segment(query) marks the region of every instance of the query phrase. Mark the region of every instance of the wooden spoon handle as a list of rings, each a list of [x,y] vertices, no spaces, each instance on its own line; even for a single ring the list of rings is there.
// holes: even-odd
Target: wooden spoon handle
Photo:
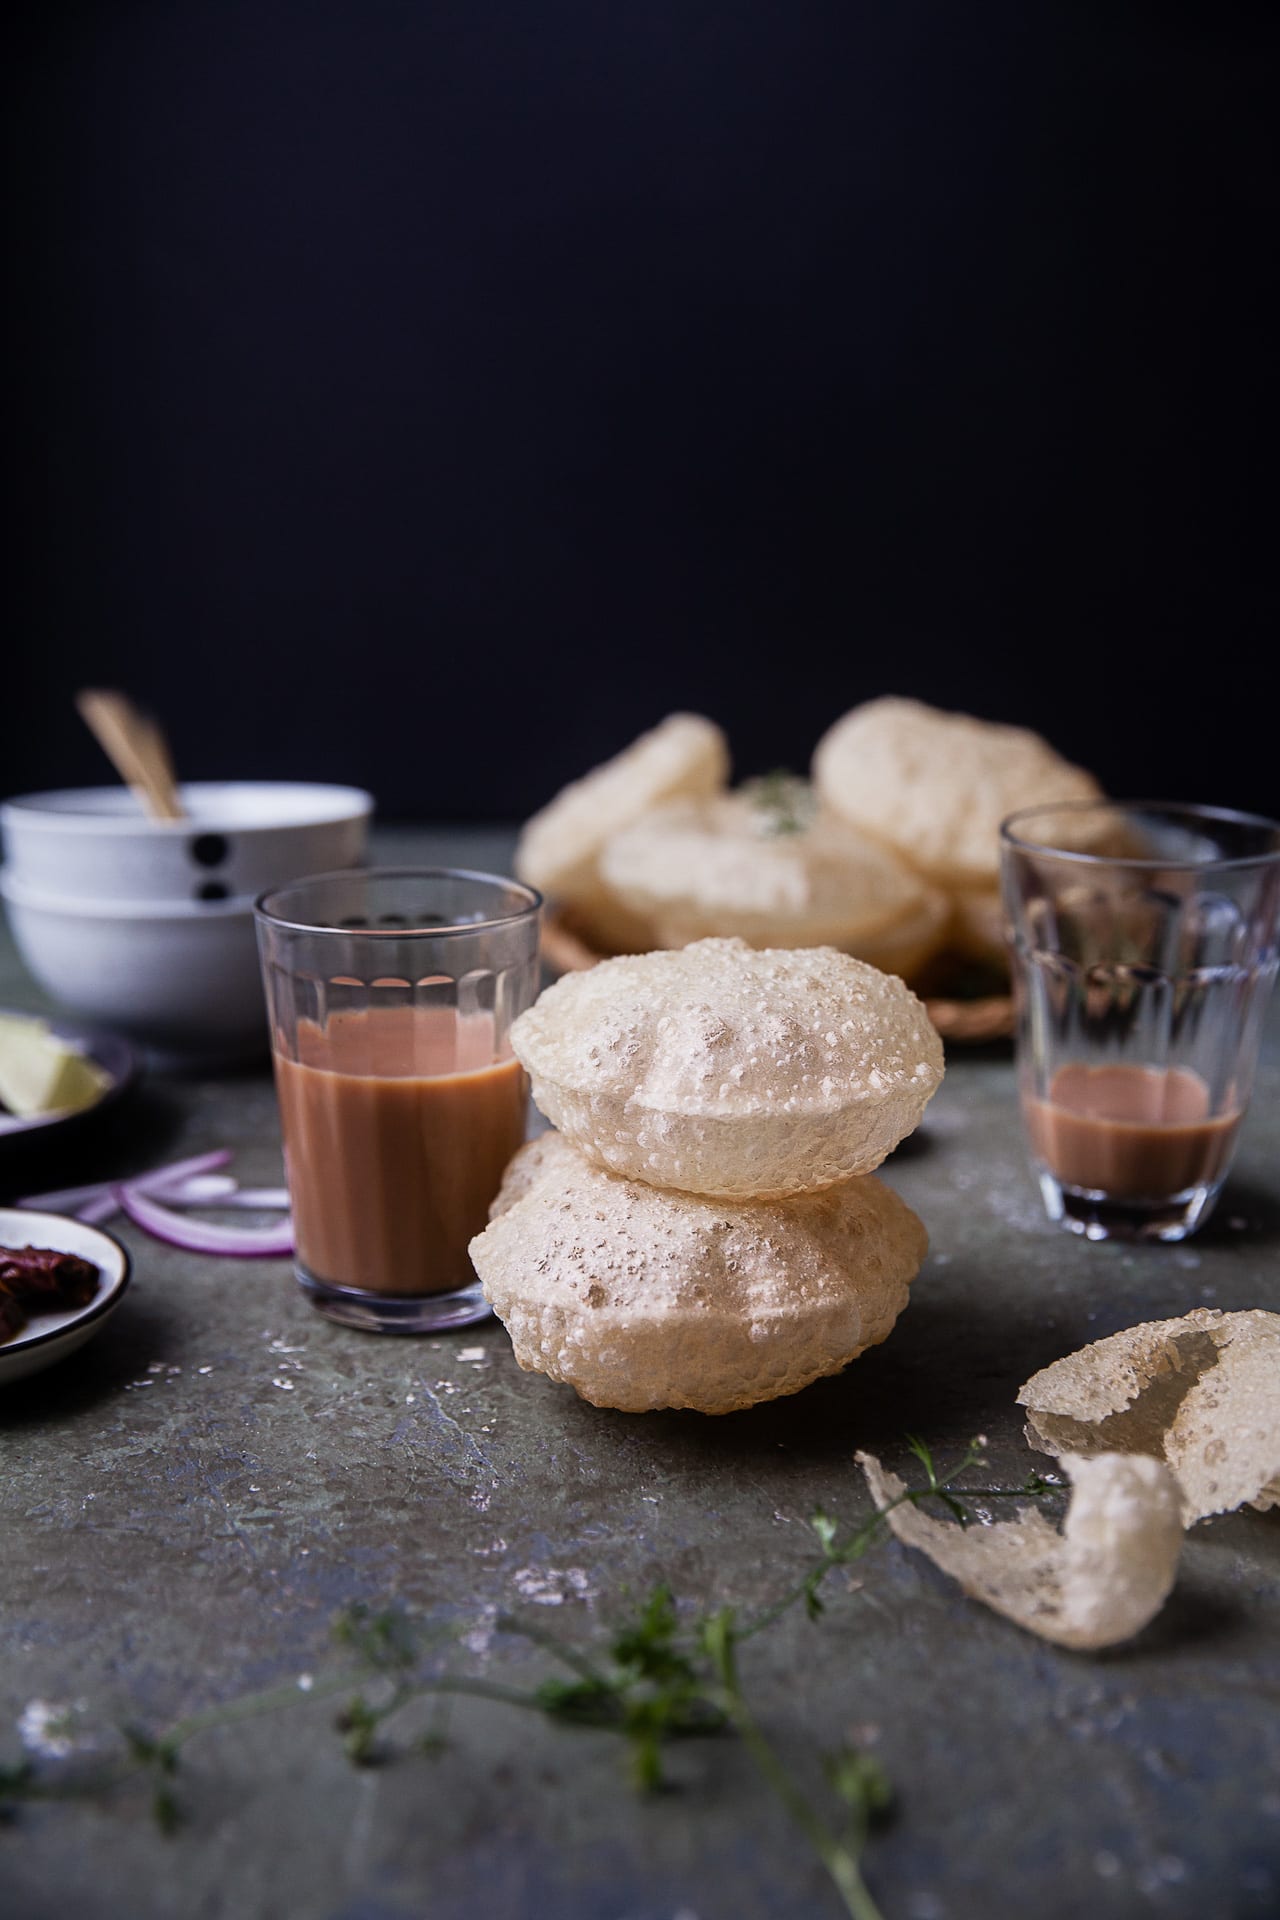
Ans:
[[[164,738],[156,724],[137,712],[125,695],[113,690],[85,689],[76,696],[76,707],[122,778],[137,795],[151,817],[160,820],[177,820],[187,817],[179,799]]]

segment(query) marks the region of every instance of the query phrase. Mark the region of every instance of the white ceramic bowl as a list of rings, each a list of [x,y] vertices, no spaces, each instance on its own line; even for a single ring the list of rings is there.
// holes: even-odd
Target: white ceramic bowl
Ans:
[[[135,1038],[163,1060],[179,1064],[229,1064],[259,1055],[266,1046],[266,1019],[252,908],[248,903],[119,903],[61,898],[26,886],[6,871],[0,881],[14,940],[29,971],[51,996],[86,1019]]]
[[[189,783],[179,790],[190,817],[180,822],[153,822],[125,786],[40,793],[13,798],[0,807],[0,831],[6,854],[6,878],[47,895],[97,902],[249,902],[262,891],[295,878],[359,864],[364,855],[373,800],[364,790],[342,786],[278,782]]]

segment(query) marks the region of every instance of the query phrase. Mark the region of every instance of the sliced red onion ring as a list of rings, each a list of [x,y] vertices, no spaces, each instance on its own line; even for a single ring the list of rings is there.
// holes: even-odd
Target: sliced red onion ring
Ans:
[[[168,1200],[175,1189],[191,1181],[206,1178],[214,1174],[216,1169],[227,1166],[233,1157],[230,1149],[217,1149],[129,1178],[125,1181],[107,1183],[113,1189],[122,1184]],[[237,1183],[229,1176],[219,1176],[229,1180],[232,1187]]]
[[[287,1218],[266,1229],[221,1227],[191,1218],[157,1202],[139,1189],[135,1182],[114,1187],[118,1205],[134,1223],[166,1243],[188,1251],[244,1257],[276,1257],[292,1253],[294,1249],[293,1223]]]
[[[184,1207],[254,1209],[268,1211],[289,1209],[290,1197],[286,1188],[242,1188],[228,1176],[208,1175],[186,1180],[179,1187],[167,1188],[160,1194],[153,1188],[149,1190],[168,1203]]]
[[[31,1195],[18,1199],[15,1203],[18,1208],[28,1210],[45,1210],[53,1212],[65,1212],[69,1209],[76,1211],[84,1204],[95,1204],[110,1193],[110,1183],[98,1182],[87,1185]]]
[[[231,1161],[230,1150],[221,1149],[188,1158],[122,1182],[103,1182],[26,1197],[17,1204],[28,1209],[73,1210],[79,1219],[97,1225],[121,1211],[155,1237],[187,1250],[247,1257],[271,1257],[293,1252],[292,1224],[288,1218],[267,1228],[231,1228],[202,1223],[172,1209],[192,1206],[287,1211],[290,1198],[285,1188],[240,1188],[232,1177],[214,1171]]]
[[[80,1219],[98,1221],[108,1218],[120,1208],[115,1196],[116,1182],[105,1181],[23,1197],[16,1203],[19,1208],[60,1212],[73,1211]],[[232,1157],[229,1149],[219,1149],[179,1161],[132,1178],[126,1183],[138,1190],[168,1196],[169,1188],[227,1165]],[[88,1207],[93,1209],[92,1214],[84,1210]]]
[[[119,1211],[119,1205],[109,1189],[74,1209],[74,1217],[87,1224],[100,1225],[114,1217]],[[19,1206],[29,1206],[29,1202],[20,1202]]]
[[[287,1187],[272,1188],[240,1188],[222,1203],[229,1207],[265,1210],[290,1209],[291,1200]]]
[[[231,1175],[211,1173],[192,1176],[175,1185],[167,1183],[162,1189],[153,1185],[148,1188],[145,1183],[127,1182],[131,1185],[142,1185],[143,1189],[171,1204],[187,1206],[216,1206],[238,1191],[238,1183]]]

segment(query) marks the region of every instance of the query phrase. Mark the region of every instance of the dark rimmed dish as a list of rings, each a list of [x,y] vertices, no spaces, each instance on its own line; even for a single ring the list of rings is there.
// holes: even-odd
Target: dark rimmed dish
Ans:
[[[131,1281],[132,1259],[122,1243],[101,1228],[67,1216],[18,1208],[0,1208],[0,1244],[7,1247],[38,1246],[76,1254],[96,1265],[100,1278],[94,1299],[81,1308],[52,1313],[33,1313],[18,1334],[0,1344],[0,1388],[17,1382],[69,1356],[100,1330],[118,1307]]]

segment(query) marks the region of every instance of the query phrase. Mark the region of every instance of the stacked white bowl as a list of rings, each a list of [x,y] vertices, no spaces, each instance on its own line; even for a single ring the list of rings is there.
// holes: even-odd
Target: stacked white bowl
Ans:
[[[293,879],[362,863],[374,801],[356,788],[316,784],[233,782],[188,784],[179,789],[187,819],[153,822],[125,787],[40,793],[12,799],[0,807],[0,830],[7,858],[0,884],[15,942],[34,978],[61,1004],[96,1024],[124,1033],[175,1064],[233,1063],[262,1052],[267,1034],[252,909],[255,895]]]

